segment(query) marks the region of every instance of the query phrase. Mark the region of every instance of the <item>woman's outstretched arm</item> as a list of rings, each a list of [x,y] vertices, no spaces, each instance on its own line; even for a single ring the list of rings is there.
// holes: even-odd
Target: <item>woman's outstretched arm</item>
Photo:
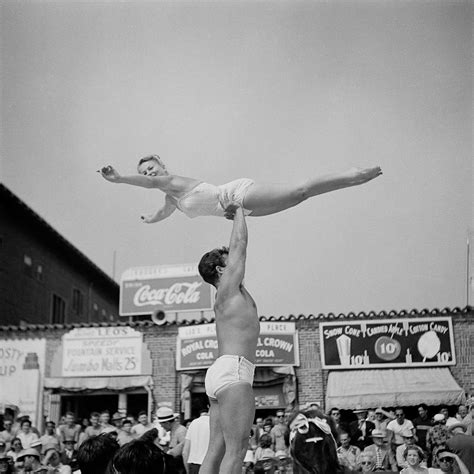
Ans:
[[[102,168],[98,171],[107,181],[115,183],[120,183],[147,188],[162,188],[168,184],[171,178],[169,175],[165,176],[150,176],[140,175],[122,176],[111,166],[109,165]]]
[[[153,223],[161,221],[168,217],[177,209],[176,205],[170,197],[166,194],[165,202],[164,206],[157,211],[153,214],[146,215],[142,215],[141,218],[145,223]]]

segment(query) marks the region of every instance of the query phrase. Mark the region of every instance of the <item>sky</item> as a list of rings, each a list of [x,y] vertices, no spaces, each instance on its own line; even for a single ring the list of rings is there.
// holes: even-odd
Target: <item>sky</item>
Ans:
[[[153,212],[164,202],[162,192],[106,182],[95,170],[110,163],[123,174],[134,174],[139,157],[159,153],[171,172],[220,184],[245,176],[260,182],[297,183],[314,176],[345,171],[352,167],[382,166],[383,176],[365,185],[318,196],[286,212],[266,217],[248,217],[249,239],[245,284],[256,300],[260,315],[317,314],[464,307],[466,302],[467,237],[473,226],[472,100],[471,3],[467,1],[389,1],[141,2],[7,1],[0,4],[1,87],[0,181],[116,281],[127,268],[146,265],[197,263],[206,250],[229,243],[232,222],[214,217],[191,219],[177,212],[163,222],[150,225],[140,222],[140,214]]]

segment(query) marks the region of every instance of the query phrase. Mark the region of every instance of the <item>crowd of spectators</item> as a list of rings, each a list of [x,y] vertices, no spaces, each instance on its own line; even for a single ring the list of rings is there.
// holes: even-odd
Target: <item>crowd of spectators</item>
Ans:
[[[451,415],[448,407],[442,406],[433,413],[422,403],[417,408],[418,416],[408,419],[402,407],[386,410],[380,407],[374,410],[368,409],[357,409],[352,411],[357,417],[357,421],[347,422],[341,421],[341,410],[335,408],[329,409],[329,414],[335,424],[338,436],[338,447],[337,451],[340,463],[345,467],[347,473],[366,472],[399,472],[403,474],[439,474],[443,473],[456,474],[474,474],[474,437],[472,431],[472,414],[474,410],[474,398],[470,398],[466,405],[462,405]]]
[[[146,412],[139,413],[136,419],[117,412],[112,417],[108,411],[91,413],[87,420],[77,423],[73,413],[66,413],[57,427],[53,421],[47,421],[42,435],[32,424],[29,418],[23,417],[16,420],[5,418],[0,431],[0,473],[22,473],[35,472],[62,474],[197,474],[205,456],[209,442],[209,416],[206,409],[195,419],[182,425],[179,415],[165,406],[157,410],[155,419],[150,421]],[[474,410],[474,399],[469,399],[467,405],[458,406],[455,414],[447,407],[441,407],[433,413],[422,403],[417,408],[418,416],[408,419],[403,408],[386,409],[378,408],[374,410],[362,408],[342,411],[333,407],[327,412],[335,427],[338,459],[346,473],[371,472],[398,472],[404,474],[474,474],[474,437],[472,433],[472,414]],[[269,417],[257,417],[251,431],[242,472],[280,474],[293,472],[289,444],[290,435],[288,425],[291,413],[279,410]]]

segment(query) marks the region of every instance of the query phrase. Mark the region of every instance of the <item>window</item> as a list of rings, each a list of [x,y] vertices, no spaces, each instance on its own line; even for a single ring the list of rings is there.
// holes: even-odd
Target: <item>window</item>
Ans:
[[[29,256],[25,254],[24,257],[24,272],[29,276],[33,276],[33,272],[32,267],[33,267],[32,262],[32,258]]]
[[[65,303],[64,299],[59,296],[55,294],[53,294],[52,309],[52,324],[63,324],[65,321]]]
[[[44,279],[43,270],[43,266],[39,264],[38,264],[36,268],[36,278],[37,280],[42,282]]]
[[[84,311],[84,294],[78,289],[74,288],[73,290],[72,299],[72,310],[74,314],[79,315],[83,315]]]
[[[95,303],[94,302],[93,309],[93,318],[95,322],[97,322],[99,317],[99,309],[97,304]]]

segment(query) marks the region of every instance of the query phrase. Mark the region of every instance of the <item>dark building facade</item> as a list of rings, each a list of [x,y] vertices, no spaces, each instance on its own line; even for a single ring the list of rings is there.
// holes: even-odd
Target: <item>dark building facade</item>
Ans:
[[[104,322],[111,322],[118,319],[119,285],[62,236],[6,187],[0,183],[0,324],[58,324]]]

